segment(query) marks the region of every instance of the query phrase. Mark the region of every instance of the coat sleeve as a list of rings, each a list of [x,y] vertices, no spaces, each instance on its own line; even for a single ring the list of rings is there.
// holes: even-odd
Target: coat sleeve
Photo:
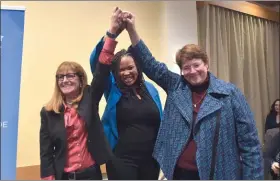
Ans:
[[[99,57],[103,48],[104,44],[104,37],[102,37],[100,41],[98,43],[94,48],[92,52],[91,51],[90,60],[90,66],[92,74],[94,75],[98,67]],[[112,85],[114,81],[114,77],[113,76],[110,72],[106,78],[107,79],[106,82],[104,89],[104,94],[106,101],[107,101],[111,88]]]
[[[243,180],[263,180],[264,178],[263,158],[262,153],[261,146],[255,121],[251,110],[245,98],[245,97],[239,89],[235,87],[233,93],[233,108],[236,126],[237,136],[237,140],[239,148],[239,152],[241,157],[242,166]]]
[[[166,64],[160,62],[155,59],[148,48],[142,40],[140,40],[137,45],[133,47],[131,46],[129,47],[129,51],[131,51],[135,57],[136,60],[140,65],[144,72],[150,79],[154,81],[167,92],[169,91],[167,90],[173,89],[175,84],[177,83],[181,76],[168,70]]]
[[[110,65],[103,64],[98,61],[96,64],[96,69],[94,73],[93,74],[93,78],[91,84],[91,90],[92,100],[96,105],[98,108],[99,103],[106,88],[108,83],[109,79],[108,80],[110,73]]]
[[[95,161],[99,164],[103,164],[105,163],[113,157],[113,154],[111,149],[107,138],[106,138],[103,126],[100,120],[100,117],[98,111],[99,103],[101,99],[105,87],[107,83],[110,71],[110,65],[103,64],[98,61],[96,64],[96,68],[93,77],[90,88],[90,94],[91,104],[88,108],[89,115],[92,122],[92,129],[88,130],[88,133],[93,135],[93,137],[92,144],[95,145],[95,149],[93,149],[93,150],[95,157]]]
[[[53,158],[54,151],[54,147],[50,138],[48,127],[48,122],[44,108],[43,108],[40,113],[41,118],[40,137],[40,166],[41,178],[47,177],[50,176],[55,175],[54,168],[54,156]]]

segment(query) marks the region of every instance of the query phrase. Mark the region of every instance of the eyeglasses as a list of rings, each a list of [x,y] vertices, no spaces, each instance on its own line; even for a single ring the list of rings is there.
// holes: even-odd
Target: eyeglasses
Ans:
[[[200,67],[200,64],[201,66],[203,62],[197,63],[198,62],[188,65],[183,66],[182,69],[183,71],[187,72],[191,71],[191,68],[195,69],[199,67]]]
[[[62,82],[64,79],[65,76],[67,80],[73,80],[76,76],[80,76],[79,75],[78,73],[69,73],[67,74],[58,74],[57,73],[56,78],[58,82]]]

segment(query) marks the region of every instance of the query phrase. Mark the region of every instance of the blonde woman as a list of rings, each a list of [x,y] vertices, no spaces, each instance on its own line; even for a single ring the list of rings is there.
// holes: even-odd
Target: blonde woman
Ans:
[[[104,90],[104,78],[108,77],[109,73],[109,67],[105,66],[100,73],[99,68],[102,64],[97,64],[97,70],[90,85],[87,84],[87,75],[81,65],[75,62],[63,62],[57,69],[55,77],[55,87],[53,95],[50,101],[42,109],[40,113],[41,117],[40,140],[41,178],[45,180],[98,180],[102,179],[100,165],[105,163],[111,158],[112,154],[111,150],[105,136],[98,113],[98,105]]]

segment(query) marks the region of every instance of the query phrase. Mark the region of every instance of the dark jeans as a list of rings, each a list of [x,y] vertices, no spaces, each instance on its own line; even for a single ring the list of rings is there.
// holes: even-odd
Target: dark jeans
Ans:
[[[94,165],[89,167],[85,169],[79,171],[67,173],[63,173],[62,180],[102,180],[102,176],[100,168],[100,166],[96,164]]]
[[[200,180],[198,171],[187,170],[182,168],[176,167],[174,172],[173,179],[174,180]]]
[[[114,158],[114,159],[110,161],[106,164],[106,168],[108,179],[109,180],[157,180],[159,176],[159,171],[160,169],[158,164],[157,161],[152,158],[144,161],[135,160],[127,158]]]

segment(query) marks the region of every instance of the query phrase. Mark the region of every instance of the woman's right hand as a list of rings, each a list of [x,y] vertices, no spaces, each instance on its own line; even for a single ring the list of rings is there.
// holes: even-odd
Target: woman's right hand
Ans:
[[[279,163],[275,162],[273,162],[271,166],[271,170],[272,169],[274,173],[279,175],[279,172],[280,168]]]
[[[109,32],[113,34],[118,35],[123,31],[125,27],[121,17],[122,17],[122,10],[120,8],[116,7],[113,12],[112,16],[111,17],[111,22]]]

